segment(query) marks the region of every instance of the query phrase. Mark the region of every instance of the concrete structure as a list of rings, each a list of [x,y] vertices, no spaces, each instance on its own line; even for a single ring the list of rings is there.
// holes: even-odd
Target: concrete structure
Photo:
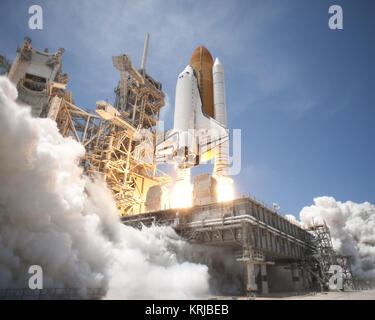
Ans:
[[[202,174],[194,176],[193,189],[193,205],[196,206],[201,205],[205,205],[217,202],[217,188],[216,190],[217,183],[215,179],[211,175],[207,174]]]
[[[164,186],[159,185],[155,185],[151,187],[148,190],[146,197],[145,208],[146,212],[151,212],[160,210],[164,210],[170,207],[169,202],[168,189]]]
[[[250,292],[267,293],[271,291],[306,290],[312,285],[303,267],[304,263],[309,260],[315,249],[313,242],[313,237],[311,233],[289,222],[286,218],[255,200],[250,198],[242,198],[223,203],[214,203],[182,209],[171,209],[122,218],[123,223],[136,227],[143,225],[160,224],[172,226],[178,234],[192,243],[212,246],[229,248],[234,253],[235,259],[234,263],[242,263],[246,271],[243,278],[243,288]]]

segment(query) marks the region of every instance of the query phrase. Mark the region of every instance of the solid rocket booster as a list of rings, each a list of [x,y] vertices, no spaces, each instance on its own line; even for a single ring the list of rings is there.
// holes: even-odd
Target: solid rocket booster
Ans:
[[[227,127],[227,119],[226,108],[225,95],[224,72],[223,67],[219,59],[217,57],[213,66],[213,83],[214,105],[214,109],[215,119],[219,122],[225,127]]]
[[[220,61],[217,57],[213,66],[213,87],[214,109],[215,119],[222,125],[227,129],[227,117],[226,108],[225,93],[224,74],[224,70]],[[217,178],[220,177],[227,177],[230,175],[229,164],[229,139],[215,149],[215,154],[214,171],[213,176]]]

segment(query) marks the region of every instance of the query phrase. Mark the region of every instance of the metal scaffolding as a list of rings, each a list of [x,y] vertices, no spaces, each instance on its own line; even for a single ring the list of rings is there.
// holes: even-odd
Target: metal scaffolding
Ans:
[[[9,72],[11,65],[7,58],[1,55],[0,56],[0,75],[7,74],[5,73]]]
[[[120,116],[106,117],[102,110],[103,104],[97,103],[96,111],[101,115],[92,114],[79,108],[64,98],[54,96],[51,100],[48,116],[53,119],[56,113],[56,122],[63,136],[71,136],[85,147],[86,153],[81,163],[86,173],[90,176],[102,176],[113,193],[120,215],[136,214],[144,211],[144,204],[148,190],[151,186],[168,182],[171,178],[156,168],[156,164],[153,154],[153,141],[154,135],[142,133],[141,139],[136,135],[140,132]],[[107,107],[111,107],[108,103]]]
[[[16,84],[20,94],[18,99],[32,106],[32,112],[34,116],[45,117],[55,120],[58,128],[63,136],[70,136],[85,147],[86,152],[81,162],[85,173],[92,177],[102,177],[112,191],[120,214],[125,216],[144,212],[147,191],[153,186],[165,184],[170,181],[170,177],[157,169],[154,148],[156,137],[156,125],[159,118],[160,108],[164,106],[164,95],[161,84],[149,76],[144,69],[138,70],[132,65],[130,58],[127,54],[112,58],[114,65],[120,72],[120,81],[118,86],[115,90],[116,98],[114,107],[104,101],[96,102],[96,114],[82,109],[75,105],[71,93],[66,90],[68,75],[62,73],[62,60],[63,48],[53,54],[32,48],[30,38],[25,38],[22,47],[17,50],[18,54],[11,67],[5,65],[4,58],[1,64],[8,73],[8,77]]]
[[[313,234],[313,240],[316,249],[313,258],[314,258],[312,264],[314,265],[311,269],[313,270],[322,290],[327,290],[328,288],[329,280],[332,276],[331,266],[337,266],[341,267],[343,280],[343,289],[355,289],[353,278],[349,262],[350,257],[346,256],[338,255],[333,248],[329,227],[325,224],[315,224],[307,229]]]
[[[114,65],[120,68],[120,89],[115,91],[117,95],[115,108],[103,100],[96,103],[96,112],[100,115],[93,115],[79,108],[63,98],[56,121],[61,132],[64,136],[72,136],[86,147],[86,154],[82,162],[85,172],[91,176],[102,176],[113,192],[120,214],[125,215],[137,214],[145,211],[145,202],[148,189],[153,186],[168,183],[171,178],[157,169],[154,153],[155,133],[155,126],[159,118],[159,110],[164,104],[164,95],[158,88],[154,88],[147,79],[142,76],[131,64],[130,59],[126,54],[119,57],[113,57]],[[132,105],[130,97],[134,96],[136,101],[140,101],[140,105]],[[126,68],[119,67],[126,60]],[[128,113],[129,108],[133,108],[132,114]],[[53,98],[50,111],[53,105]]]

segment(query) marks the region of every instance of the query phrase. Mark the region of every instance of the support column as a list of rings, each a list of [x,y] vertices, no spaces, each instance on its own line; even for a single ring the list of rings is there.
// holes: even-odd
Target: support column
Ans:
[[[261,271],[262,287],[262,293],[264,294],[268,294],[269,292],[268,282],[267,275],[267,265],[265,264],[261,264],[260,267]]]
[[[138,94],[137,93],[135,100],[135,102],[133,108],[132,121],[133,126],[135,122],[135,118],[137,107]]]
[[[247,292],[249,293],[253,293],[257,291],[257,287],[255,279],[256,274],[255,273],[255,264],[251,261],[246,261],[247,273]]]
[[[299,286],[300,279],[299,272],[297,265],[293,264],[291,266],[292,277],[293,285],[294,290],[297,291],[300,289]]]
[[[310,269],[302,268],[301,271],[303,279],[303,287],[304,291],[307,291],[312,289],[312,286],[313,280],[310,273]]]

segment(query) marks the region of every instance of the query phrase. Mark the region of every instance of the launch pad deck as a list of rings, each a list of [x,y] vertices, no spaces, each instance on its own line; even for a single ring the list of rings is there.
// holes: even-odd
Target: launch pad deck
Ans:
[[[208,245],[242,247],[251,247],[253,252],[257,252],[260,260],[303,260],[305,254],[310,252],[313,247],[311,234],[307,231],[289,221],[280,214],[251,198],[245,197],[231,201],[178,209],[170,209],[136,215],[122,217],[122,222],[127,225],[138,228],[153,225],[167,225],[173,227],[178,234],[190,242]]]
[[[130,216],[121,217],[123,224],[138,228],[154,225],[165,225],[173,227],[177,234],[193,244],[214,246],[224,250],[221,258],[222,262],[231,257],[233,266],[242,263],[243,269],[243,290],[263,293],[283,291],[303,291],[312,284],[310,275],[305,262],[310,260],[314,250],[313,237],[311,233],[297,225],[292,223],[283,216],[252,198],[244,197],[232,201],[220,202],[180,209],[170,209]],[[228,276],[232,271],[224,269],[217,272]]]

